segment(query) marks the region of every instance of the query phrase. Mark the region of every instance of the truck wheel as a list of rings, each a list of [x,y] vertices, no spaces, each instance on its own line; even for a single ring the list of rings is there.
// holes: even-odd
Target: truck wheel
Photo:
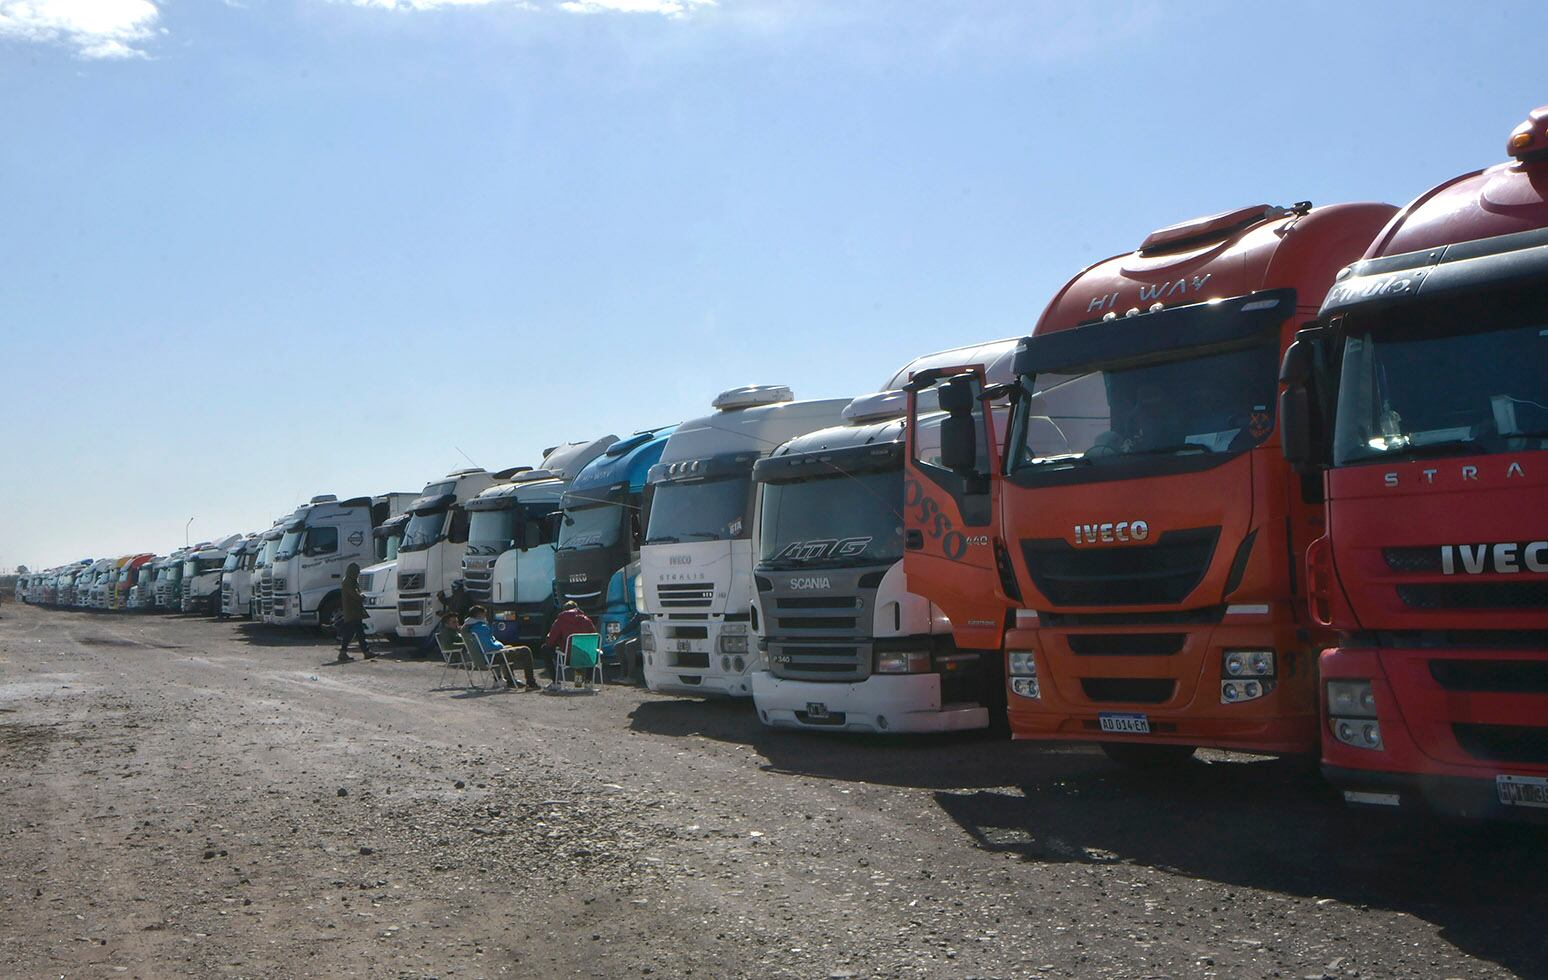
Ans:
[[[319,608],[318,619],[318,629],[324,635],[335,639],[339,636],[336,620],[340,611],[340,599],[335,595],[329,595],[323,602]]]
[[[219,618],[221,611],[221,596],[218,591],[209,597],[207,603],[207,615],[212,618]]]
[[[1109,759],[1123,767],[1139,770],[1173,768],[1191,763],[1197,747],[1183,745],[1103,742],[1100,746]]]
[[[618,650],[622,671],[621,681],[644,687],[643,659],[640,652],[638,641],[624,641],[618,645]]]

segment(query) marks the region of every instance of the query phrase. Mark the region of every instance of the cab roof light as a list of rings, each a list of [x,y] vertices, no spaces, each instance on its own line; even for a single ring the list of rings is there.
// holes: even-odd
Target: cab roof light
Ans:
[[[1310,201],[1302,201],[1287,207],[1262,204],[1195,218],[1153,231],[1143,241],[1138,250],[1141,255],[1173,250],[1214,240],[1223,240],[1232,234],[1262,222],[1292,215],[1305,215],[1311,208]]]
[[[1525,120],[1512,131],[1507,142],[1507,152],[1510,157],[1524,161],[1538,158],[1548,152],[1548,106],[1541,106],[1531,111]]]
[[[724,391],[713,400],[712,406],[715,410],[724,412],[794,401],[794,397],[790,387],[783,385],[751,385]]]

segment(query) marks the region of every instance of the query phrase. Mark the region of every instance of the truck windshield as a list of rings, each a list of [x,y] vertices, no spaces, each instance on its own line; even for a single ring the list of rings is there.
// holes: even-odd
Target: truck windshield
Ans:
[[[1548,327],[1543,316],[1492,318],[1481,328],[1476,314],[1458,307],[1426,313],[1398,312],[1345,339],[1334,435],[1334,464],[1340,466],[1407,457],[1503,453],[1548,449]]]
[[[444,509],[435,511],[413,514],[406,526],[403,539],[400,547],[400,551],[413,551],[427,549],[443,538],[449,510]]]
[[[376,562],[393,561],[397,556],[403,536],[400,532],[377,538],[375,544]]]
[[[244,556],[242,553],[234,551],[227,556],[221,567],[222,572],[230,572],[238,570],[241,567]]]
[[[1272,432],[1278,350],[1271,342],[1242,349],[1193,357],[1181,356],[1167,360],[1062,374],[1046,373],[1022,380],[1022,397],[1018,400],[1011,470],[1019,472],[1107,463],[1149,456],[1239,453],[1259,443]]]
[[[645,543],[672,543],[696,540],[727,540],[745,538],[750,532],[748,517],[751,474],[743,474],[703,480],[666,482],[656,485]]]
[[[183,563],[182,576],[186,578],[190,578],[194,577],[199,573],[197,563],[193,560],[188,560]]]
[[[473,555],[498,555],[514,545],[521,511],[519,505],[496,510],[480,510],[471,512],[468,554]]]
[[[566,510],[558,538],[558,550],[593,549],[611,547],[619,541],[626,509],[617,502],[605,502]]]
[[[760,515],[759,564],[765,567],[835,567],[894,563],[903,557],[902,482],[901,471],[893,470],[852,476],[838,475],[793,482],[764,484]]]
[[[273,557],[274,561],[283,561],[292,558],[299,552],[304,533],[304,527],[299,529],[286,531],[279,543]]]

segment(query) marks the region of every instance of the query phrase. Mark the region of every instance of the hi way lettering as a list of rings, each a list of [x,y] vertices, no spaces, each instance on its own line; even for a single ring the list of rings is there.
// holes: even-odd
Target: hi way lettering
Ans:
[[[1200,276],[1185,277],[1175,280],[1149,284],[1139,284],[1138,289],[1138,303],[1152,303],[1201,292],[1210,279],[1211,273]],[[1118,306],[1121,293],[1116,291],[1094,297],[1088,304],[1088,313],[1112,310]]]
[[[1440,548],[1442,572],[1447,575],[1463,574],[1476,575],[1487,573],[1514,574],[1524,571],[1541,574],[1548,573],[1548,540],[1521,543],[1513,542],[1470,545],[1444,545]]]

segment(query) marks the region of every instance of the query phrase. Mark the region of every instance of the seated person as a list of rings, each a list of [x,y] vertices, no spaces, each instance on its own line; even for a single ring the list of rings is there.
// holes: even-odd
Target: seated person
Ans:
[[[525,646],[504,645],[495,638],[487,621],[487,611],[481,606],[470,607],[468,620],[464,628],[477,641],[478,650],[469,652],[484,661],[486,652],[503,651],[511,668],[520,667],[524,669],[525,690],[529,692],[537,690],[537,682],[533,672],[533,659],[531,649]],[[509,687],[513,689],[516,685],[511,671],[489,663],[490,670],[502,671]]]
[[[462,640],[460,631],[462,627],[461,619],[456,612],[442,612],[439,625],[434,635],[442,649],[451,650],[462,644]]]
[[[550,657],[556,657],[558,652],[566,650],[570,637],[575,634],[590,634],[599,632],[592,620],[578,608],[578,604],[571,599],[564,604],[560,613],[554,621],[546,638],[544,649]],[[578,675],[576,681],[576,687],[585,686],[586,681]],[[556,671],[555,682],[557,686],[558,679]]]

